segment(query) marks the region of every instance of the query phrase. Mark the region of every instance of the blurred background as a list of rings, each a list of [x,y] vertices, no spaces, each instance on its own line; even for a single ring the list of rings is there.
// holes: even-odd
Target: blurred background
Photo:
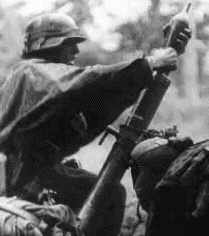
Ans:
[[[23,34],[25,25],[32,17],[44,12],[63,12],[68,14],[73,17],[85,33],[89,40],[80,45],[81,52],[77,63],[81,65],[106,64],[116,63],[119,61],[133,58],[142,53],[149,54],[152,48],[163,46],[163,38],[162,27],[168,22],[170,18],[181,10],[188,1],[182,0],[43,0],[0,0],[0,82],[1,84],[13,64],[20,59],[24,38]],[[161,129],[177,125],[181,136],[191,136],[196,142],[209,137],[209,27],[209,0],[192,0],[192,9],[190,15],[190,22],[192,26],[193,35],[185,53],[180,59],[178,69],[171,74],[172,85],[166,95],[151,125],[152,128]],[[94,143],[83,148],[75,157],[81,160],[83,167],[95,172],[98,172],[115,138],[109,137],[102,146],[97,146],[98,140],[97,138]],[[127,188],[131,188],[129,172],[123,182]],[[116,125],[120,123],[125,119],[127,112],[125,112],[116,123]],[[134,194],[133,191],[128,191],[131,200]]]
[[[100,64],[109,64],[128,59],[140,54],[141,49],[147,55],[152,48],[163,46],[163,38],[162,29],[163,25],[167,23],[171,17],[180,11],[188,1],[182,0],[85,0],[0,0],[0,67],[1,71],[0,76],[3,80],[9,69],[20,56],[22,50],[23,40],[23,32],[25,24],[34,16],[44,12],[63,12],[72,16],[85,33],[89,40],[80,45],[81,54],[77,62],[82,65]],[[209,126],[208,112],[209,80],[209,2],[206,0],[193,0],[190,15],[190,22],[193,29],[193,38],[189,44],[186,52],[180,59],[178,70],[171,75],[172,79],[172,85],[164,100],[158,113],[153,121],[152,126],[161,128],[170,126],[177,125],[181,133],[179,134],[192,136],[195,140],[200,140],[208,136]]]

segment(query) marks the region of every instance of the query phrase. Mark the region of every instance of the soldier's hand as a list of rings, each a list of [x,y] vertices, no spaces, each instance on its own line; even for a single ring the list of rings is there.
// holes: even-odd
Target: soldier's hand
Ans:
[[[192,144],[191,138],[176,139],[178,138],[169,139],[165,139],[156,137],[154,138],[148,139],[138,144],[133,150],[131,154],[132,160],[131,158],[132,174],[133,180],[136,193],[140,200],[142,206],[146,211],[149,207],[150,202],[153,197],[153,194],[156,183],[160,180],[171,163],[182,151]]]
[[[159,68],[171,66],[172,69],[176,69],[176,67],[178,56],[176,50],[170,47],[166,48],[153,49],[150,55],[146,57],[151,68],[153,69],[157,69]]]
[[[182,30],[177,36],[176,48],[178,52],[179,55],[183,53],[185,50],[186,46],[188,43],[192,35],[192,31],[190,27],[189,26],[187,27],[182,29]],[[167,42],[167,38],[168,39],[171,28],[171,26],[172,22],[170,22],[164,26],[163,29],[164,37]]]

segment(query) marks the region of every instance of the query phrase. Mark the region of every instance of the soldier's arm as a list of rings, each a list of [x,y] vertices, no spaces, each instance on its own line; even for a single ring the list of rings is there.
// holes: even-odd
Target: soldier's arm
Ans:
[[[93,75],[93,79],[99,79],[91,84],[86,84],[81,93],[83,93],[83,97],[77,98],[83,100],[81,106],[85,116],[87,120],[89,131],[89,139],[100,133],[106,126],[114,121],[128,106],[132,105],[137,98],[141,90],[146,87],[151,83],[152,79],[152,72],[146,59],[138,59],[130,63],[131,62],[127,62],[109,66],[95,66],[89,69]]]
[[[144,58],[139,58],[130,62],[125,62],[114,65],[104,66],[99,66],[87,67],[81,74],[71,85],[72,85],[68,92],[72,100],[73,93],[77,95],[77,98],[74,97],[74,101],[79,105],[87,120],[89,130],[88,135],[89,141],[102,131],[106,126],[114,121],[124,110],[124,109],[133,104],[139,95],[140,91],[150,85],[153,79],[152,74],[152,68],[163,66],[171,65],[176,63],[177,57],[176,52],[170,48],[165,49],[157,49],[151,56]]]
[[[41,65],[28,62],[20,65],[10,75],[2,88],[0,108],[1,113],[0,120],[0,125],[1,131],[0,136],[2,142],[6,141],[9,134],[13,131],[18,129],[19,133],[30,133],[30,137],[36,135],[34,131],[43,124],[49,124],[54,123],[53,128],[49,131],[59,130],[60,125],[70,121],[76,113],[83,112],[88,124],[88,131],[89,137],[85,140],[88,142],[98,134],[122,112],[125,108],[133,103],[141,89],[148,85],[152,79],[152,73],[147,61],[144,59],[139,59],[132,62],[118,63],[120,64],[109,66],[96,66],[84,68],[64,66],[62,69],[54,70],[59,67],[54,63],[49,69],[46,65]],[[42,138],[46,138],[52,134],[48,131],[45,137],[42,132]],[[57,75],[57,80],[54,79]]]
[[[67,119],[71,120],[76,113],[83,112],[88,124],[88,137],[85,142],[88,142],[98,134],[110,123],[118,117],[121,112],[135,101],[140,91],[151,83],[152,79],[152,71],[147,60],[148,59],[141,58],[128,62],[120,63],[116,65],[106,66],[96,66],[83,68],[53,64],[49,66],[46,64],[28,62],[20,66],[10,75],[2,88],[2,97],[0,107],[1,115],[0,120],[1,136],[1,140],[12,130],[18,126],[22,132],[33,129],[50,120],[57,124]]]

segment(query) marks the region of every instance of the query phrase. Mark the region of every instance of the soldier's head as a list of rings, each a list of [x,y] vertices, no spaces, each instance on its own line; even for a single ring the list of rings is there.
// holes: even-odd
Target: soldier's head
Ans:
[[[78,46],[77,44],[85,41],[85,37],[81,33],[79,29],[76,24],[72,18],[66,15],[58,13],[51,13],[45,14],[35,17],[26,27],[25,40],[25,46],[23,56],[25,58],[40,58],[48,60],[53,62],[69,64],[73,62],[76,56],[79,52]]]

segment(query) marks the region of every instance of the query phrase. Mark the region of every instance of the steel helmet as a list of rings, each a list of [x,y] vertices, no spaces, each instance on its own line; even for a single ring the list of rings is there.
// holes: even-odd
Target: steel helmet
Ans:
[[[36,17],[26,26],[25,41],[25,46],[24,53],[29,53],[42,50],[56,47],[62,44],[65,40],[69,40],[69,43],[74,42],[78,43],[83,42],[86,38],[83,36],[75,22],[70,16],[64,14],[56,13],[47,13],[49,14],[44,14]]]

